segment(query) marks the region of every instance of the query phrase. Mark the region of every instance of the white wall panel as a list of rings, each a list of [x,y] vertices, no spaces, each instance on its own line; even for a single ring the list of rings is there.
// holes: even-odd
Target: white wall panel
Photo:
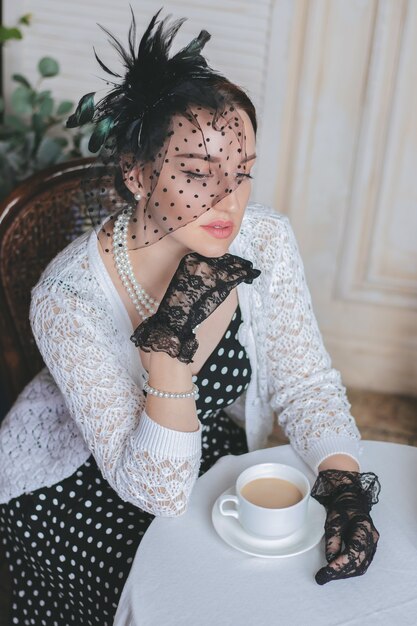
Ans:
[[[417,178],[414,172],[417,158],[417,3],[413,0],[314,0],[305,4],[307,13],[304,33],[298,42],[301,58],[291,136],[288,144],[291,148],[285,194],[286,207],[297,234],[318,319],[329,351],[346,384],[385,391],[417,393]]]

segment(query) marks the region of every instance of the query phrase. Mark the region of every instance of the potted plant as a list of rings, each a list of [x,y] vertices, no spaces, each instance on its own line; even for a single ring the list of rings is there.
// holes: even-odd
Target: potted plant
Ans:
[[[65,100],[59,102],[55,99],[49,86],[50,80],[57,76],[60,70],[58,62],[50,57],[42,57],[37,66],[39,77],[34,85],[22,74],[14,74],[12,78],[16,85],[6,106],[4,100],[0,96],[0,111],[2,115],[0,126],[0,200],[4,199],[17,184],[37,171],[66,160],[91,155],[87,147],[92,128],[88,126],[75,129],[67,129],[64,123],[74,106],[73,102]],[[0,25],[0,45],[12,39],[20,39],[22,35],[19,27],[9,28]],[[31,16],[27,15],[22,17],[17,24],[29,25]]]

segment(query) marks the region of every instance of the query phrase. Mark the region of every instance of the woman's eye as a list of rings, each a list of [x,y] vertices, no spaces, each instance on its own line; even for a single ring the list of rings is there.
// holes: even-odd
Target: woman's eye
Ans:
[[[197,173],[188,171],[180,170],[188,176],[196,179],[209,177],[208,175],[202,174]]]
[[[188,176],[195,179],[198,179],[210,177],[209,175],[201,174],[193,172],[181,170],[184,173]],[[254,177],[249,174],[243,173],[237,173],[236,176],[245,178],[244,177],[252,179]]]

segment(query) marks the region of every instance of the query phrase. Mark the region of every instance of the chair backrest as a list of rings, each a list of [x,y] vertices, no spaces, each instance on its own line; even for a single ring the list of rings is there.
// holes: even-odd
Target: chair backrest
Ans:
[[[2,386],[9,406],[27,383],[44,365],[31,331],[28,315],[32,288],[49,262],[69,243],[92,226],[84,207],[85,198],[80,187],[81,179],[93,159],[78,159],[53,166],[36,174],[22,182],[0,205],[0,371],[2,378]]]

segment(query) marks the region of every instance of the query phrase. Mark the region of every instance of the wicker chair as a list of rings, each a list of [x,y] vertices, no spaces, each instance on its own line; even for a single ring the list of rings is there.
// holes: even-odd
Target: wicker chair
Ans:
[[[37,173],[20,184],[0,205],[0,371],[3,390],[6,395],[4,406],[10,406],[23,388],[44,365],[32,334],[28,317],[32,288],[51,259],[68,244],[90,227],[91,223],[83,209],[84,197],[80,189],[81,178],[92,159],[80,159],[59,164]]]

